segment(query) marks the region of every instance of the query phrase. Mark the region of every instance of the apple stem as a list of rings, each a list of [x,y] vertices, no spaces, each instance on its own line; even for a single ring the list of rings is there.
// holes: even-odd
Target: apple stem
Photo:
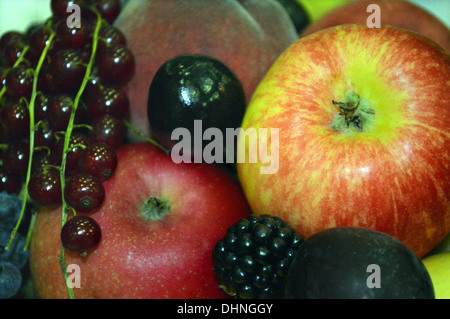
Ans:
[[[373,110],[363,103],[361,103],[361,99],[358,94],[352,93],[350,98],[351,102],[337,102],[333,99],[331,103],[335,106],[338,111],[338,117],[336,117],[332,125],[333,128],[339,131],[342,131],[346,129],[349,129],[352,124],[358,129],[358,131],[362,132],[366,124],[371,121],[371,116],[375,114]]]
[[[358,108],[360,101],[360,99],[358,95],[358,100],[356,103],[348,102],[345,103],[332,100],[333,106],[334,104],[337,108],[340,115],[344,116],[345,123],[347,124],[347,127],[349,127],[351,123],[355,123],[355,124],[358,128],[358,129],[362,130],[361,122],[360,121],[360,117],[356,112]]]
[[[171,209],[170,204],[170,203],[167,199],[160,197],[151,197],[145,202],[144,202],[141,208],[141,213],[146,219],[153,220],[159,220],[163,218],[170,210]]]

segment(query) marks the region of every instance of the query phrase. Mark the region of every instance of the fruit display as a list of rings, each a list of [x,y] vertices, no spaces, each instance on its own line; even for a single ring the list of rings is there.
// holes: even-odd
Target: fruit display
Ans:
[[[244,299],[449,299],[449,262],[447,250],[450,233],[450,96],[450,59],[448,48],[450,32],[440,20],[402,1],[380,0],[384,22],[382,28],[373,28],[338,12],[347,7],[353,18],[367,18],[369,11],[360,12],[365,0],[169,0],[48,0],[49,17],[0,34],[0,299],[181,299],[220,299],[223,313],[225,302]],[[422,22],[405,25],[404,15],[393,16],[394,7]],[[194,313],[204,306],[190,307],[184,302],[183,313]],[[253,304],[235,304],[246,308]]]

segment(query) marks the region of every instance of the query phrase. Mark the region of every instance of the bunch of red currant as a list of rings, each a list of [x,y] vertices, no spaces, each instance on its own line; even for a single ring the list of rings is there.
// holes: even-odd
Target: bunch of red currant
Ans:
[[[10,31],[0,37],[1,68],[0,73],[0,136],[1,150],[0,173],[0,191],[11,193],[24,193],[29,203],[39,206],[63,206],[63,221],[67,220],[69,213],[76,215],[64,223],[61,233],[62,244],[65,248],[83,254],[97,246],[101,238],[100,227],[90,215],[102,205],[105,195],[102,183],[113,175],[117,164],[116,150],[124,141],[126,130],[124,123],[128,110],[128,98],[123,88],[134,74],[134,56],[126,46],[126,40],[122,33],[111,24],[121,11],[120,0],[51,0],[52,16],[44,23],[25,33]],[[80,7],[81,23],[76,27],[70,27],[68,20],[72,15],[68,7],[74,4]]]

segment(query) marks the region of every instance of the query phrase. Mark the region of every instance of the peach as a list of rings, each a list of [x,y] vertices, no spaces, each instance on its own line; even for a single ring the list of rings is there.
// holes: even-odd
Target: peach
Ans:
[[[135,0],[129,2],[117,19],[114,24],[127,36],[127,46],[135,53],[136,69],[134,77],[129,83],[126,88],[130,102],[130,124],[148,136],[150,129],[147,118],[147,104],[148,92],[153,76],[162,64],[170,58],[180,54],[191,53],[205,54],[220,60],[234,71],[242,83],[248,100],[250,99],[257,85],[273,63],[284,50],[298,39],[298,35],[291,19],[281,4],[274,0],[222,0],[218,1],[202,0]]]

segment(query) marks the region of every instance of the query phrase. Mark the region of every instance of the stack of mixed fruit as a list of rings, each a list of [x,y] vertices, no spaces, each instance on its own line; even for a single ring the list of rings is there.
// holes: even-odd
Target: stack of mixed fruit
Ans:
[[[0,74],[0,298],[437,298],[449,298],[449,253],[434,254],[450,230],[450,101],[448,94],[450,87],[450,30],[438,20],[409,2],[390,0],[375,1],[392,26],[372,27],[346,18],[368,16],[366,0],[333,2],[341,7],[332,12],[327,1],[321,19],[312,13],[315,6],[307,0],[278,1],[132,0],[127,3],[117,0],[50,0],[52,16],[24,32],[10,31],[0,36],[1,69]],[[397,24],[390,11],[401,8],[414,14],[417,20],[427,21],[427,27]],[[268,164],[273,168],[268,175],[261,172]]]

